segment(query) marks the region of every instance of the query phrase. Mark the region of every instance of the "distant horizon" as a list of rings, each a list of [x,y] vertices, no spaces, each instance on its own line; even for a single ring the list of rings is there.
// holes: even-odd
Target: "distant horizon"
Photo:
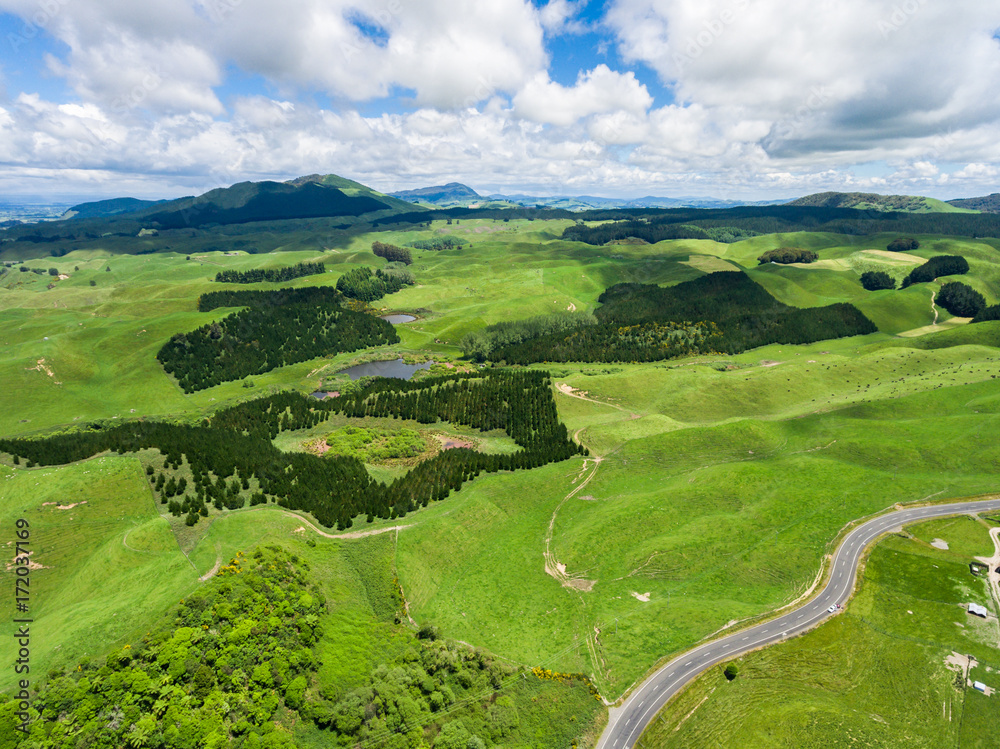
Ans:
[[[613,200],[638,200],[644,198],[655,198],[696,201],[730,201],[735,202],[790,201],[810,195],[828,192],[846,193],[851,192],[884,195],[907,195],[932,198],[944,201],[968,199],[982,197],[1000,192],[1000,186],[991,191],[958,197],[943,197],[926,194],[885,192],[874,190],[820,190],[813,192],[782,196],[747,198],[712,195],[671,195],[642,192],[627,196],[602,194],[598,192],[552,193],[535,192],[525,188],[508,188],[493,190],[482,189],[458,180],[385,190],[357,179],[351,178],[383,194],[434,187],[441,187],[453,183],[465,185],[485,199],[498,194],[508,196],[521,195],[549,199],[567,199],[584,197]],[[0,205],[23,206],[70,206],[124,198],[134,198],[142,200],[172,200],[199,195],[222,186],[215,186],[200,191],[179,192],[174,195],[152,194],[114,194],[92,195],[67,193],[54,195],[28,194],[0,195]],[[283,182],[297,177],[250,180],[256,182],[266,181]]]

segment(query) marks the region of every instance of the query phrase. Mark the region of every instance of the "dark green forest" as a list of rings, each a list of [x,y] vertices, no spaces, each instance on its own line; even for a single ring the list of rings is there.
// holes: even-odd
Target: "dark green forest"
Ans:
[[[466,357],[476,361],[486,361],[495,350],[547,335],[562,333],[584,326],[597,324],[594,316],[585,312],[563,312],[558,314],[543,315],[516,321],[506,321],[490,325],[479,331],[475,331],[465,335],[460,344]]]
[[[334,288],[327,285],[317,287],[288,288],[273,290],[223,290],[210,292],[200,295],[197,301],[197,307],[199,312],[208,312],[219,308],[236,307],[274,308],[295,305],[317,305],[321,306],[343,302],[343,296]]]
[[[198,308],[204,312],[219,306],[247,306],[247,308],[190,332],[175,334],[156,354],[166,373],[174,376],[184,391],[190,393],[226,382],[270,371],[278,367],[332,354],[399,342],[399,338],[392,325],[377,317],[343,308],[341,294],[327,286],[295,290],[214,292],[199,297]]]
[[[245,284],[263,282],[286,282],[301,277],[326,273],[326,267],[321,263],[307,263],[303,262],[292,266],[273,269],[254,269],[246,271],[227,270],[218,272],[214,280],[218,282]]]
[[[96,422],[85,429],[38,439],[0,439],[0,450],[27,462],[27,466],[67,464],[110,450],[125,454],[153,448],[165,455],[165,466],[179,467],[186,458],[193,476],[191,489],[178,502],[187,502],[190,520],[209,514],[209,507],[234,509],[242,505],[237,487],[256,481],[259,500],[310,513],[324,526],[350,527],[357,516],[394,518],[444,498],[480,473],[531,468],[563,460],[585,451],[570,440],[564,425],[559,421],[547,372],[497,370],[408,381],[376,377],[350,395],[319,401],[292,391],[232,406],[195,425],[148,421],[105,424]],[[372,482],[362,463],[349,457],[280,452],[272,442],[279,432],[313,427],[336,412],[355,418],[370,416],[401,418],[427,423],[446,421],[486,431],[502,429],[523,449],[513,454],[487,454],[464,448],[450,449],[418,464],[410,472],[388,484]],[[154,487],[166,502],[167,487],[163,482]]]
[[[580,223],[564,229],[563,238],[595,245],[603,245],[610,241],[634,237],[653,243],[669,239],[694,238],[712,238],[707,234],[698,234],[714,228],[727,227],[763,234],[809,231],[864,236],[882,233],[929,234],[980,237],[1000,237],[1000,214],[918,213],[867,211],[848,208],[832,208],[780,205],[763,207],[749,206],[727,209],[654,209],[582,212],[572,217],[581,221],[607,221],[602,225],[590,226]]]
[[[782,304],[742,272],[718,272],[670,287],[638,284],[618,284],[606,290],[597,300],[603,305],[594,312],[599,324],[564,333],[545,335],[493,350],[490,355],[491,360],[519,364],[543,361],[641,362],[707,353],[735,353],[773,343],[797,344],[876,332],[876,326],[852,305],[842,303],[819,308],[800,309]]]

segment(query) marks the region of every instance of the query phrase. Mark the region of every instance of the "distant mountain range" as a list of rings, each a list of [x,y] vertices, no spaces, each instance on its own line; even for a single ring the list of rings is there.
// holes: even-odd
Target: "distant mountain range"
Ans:
[[[486,199],[471,188],[461,183],[453,182],[445,185],[406,190],[389,193],[390,196],[412,203],[425,203],[443,207],[469,207],[469,204],[480,204]]]
[[[349,222],[378,219],[423,208],[431,211],[444,208],[482,209],[534,207],[574,211],[628,209],[722,209],[746,206],[782,205],[825,208],[849,208],[869,211],[923,213],[1000,212],[1000,194],[945,202],[927,197],[831,192],[814,194],[793,200],[745,201],[687,197],[673,198],[650,196],[628,199],[587,196],[536,196],[520,193],[483,195],[466,185],[457,182],[385,194],[357,182],[334,175],[314,174],[283,182],[246,182],[212,190],[201,195],[161,201],[118,198],[74,205],[60,217],[70,221],[136,222],[144,227],[165,229],[327,217],[342,217]]]
[[[762,206],[784,204],[787,200],[757,201],[737,201],[712,198],[671,198],[650,196],[631,199],[624,199],[589,196],[535,196],[521,193],[511,194],[494,193],[484,196],[463,183],[452,182],[444,185],[388,193],[393,197],[427,207],[448,208],[462,207],[470,208],[538,207],[576,211],[636,208],[725,208],[739,206]]]

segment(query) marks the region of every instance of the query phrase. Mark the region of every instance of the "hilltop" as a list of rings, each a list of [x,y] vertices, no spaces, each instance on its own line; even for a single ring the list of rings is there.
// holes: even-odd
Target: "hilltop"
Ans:
[[[157,201],[122,198],[85,203],[72,207],[63,215],[62,219],[135,219],[158,228],[196,227],[208,224],[229,224],[307,218],[353,216],[388,210],[412,209],[412,205],[385,195],[357,182],[335,175],[314,174],[283,182],[266,181],[237,183],[229,187],[217,188],[200,195]]]
[[[848,208],[860,210],[888,212],[913,212],[917,213],[940,212],[953,212],[964,209],[936,199],[920,196],[884,195],[873,193],[857,193],[825,192],[806,196],[786,203],[791,206],[835,208]]]
[[[467,206],[471,203],[481,204],[485,199],[473,189],[461,183],[452,182],[447,184],[394,192],[388,195],[411,203],[430,204],[449,207],[460,206]]]
[[[128,197],[124,197],[84,203],[70,207],[60,218],[65,220],[74,218],[83,219],[108,217],[131,213],[155,206],[167,202],[163,200],[144,200]]]

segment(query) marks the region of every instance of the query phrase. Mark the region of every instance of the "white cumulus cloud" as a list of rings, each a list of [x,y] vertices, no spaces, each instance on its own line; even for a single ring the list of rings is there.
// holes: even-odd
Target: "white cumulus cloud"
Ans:
[[[643,114],[653,103],[653,98],[632,72],[618,73],[601,64],[592,70],[580,73],[574,86],[566,87],[550,80],[547,73],[539,73],[516,94],[513,100],[514,115],[533,121],[561,125],[569,125],[592,114],[620,111],[638,116]]]

